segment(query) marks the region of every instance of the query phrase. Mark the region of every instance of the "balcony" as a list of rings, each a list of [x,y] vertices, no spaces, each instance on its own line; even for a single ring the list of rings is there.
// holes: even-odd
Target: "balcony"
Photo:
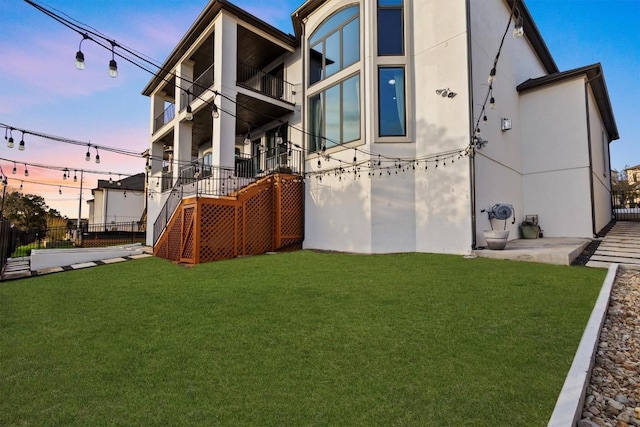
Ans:
[[[188,87],[186,91],[181,91],[182,105],[186,107],[186,105],[190,104],[193,100],[198,98],[212,86],[214,82],[214,64],[211,64],[208,68],[195,79],[192,85]]]
[[[158,130],[171,121],[175,116],[175,104],[171,104],[166,107],[164,111],[155,118],[154,128],[154,132]]]
[[[295,94],[294,85],[288,82],[276,75],[266,73],[243,63],[238,63],[237,78],[237,85],[262,94],[274,99],[280,100],[291,104],[295,104]]]

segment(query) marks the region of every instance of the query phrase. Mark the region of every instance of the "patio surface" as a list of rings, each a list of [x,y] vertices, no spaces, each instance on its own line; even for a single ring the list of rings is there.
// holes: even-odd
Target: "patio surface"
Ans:
[[[472,254],[479,257],[520,261],[536,262],[540,263],[562,265],[569,265],[577,258],[592,239],[582,238],[564,238],[547,237],[535,239],[517,239],[509,241],[504,250],[495,250],[485,249],[472,251]]]

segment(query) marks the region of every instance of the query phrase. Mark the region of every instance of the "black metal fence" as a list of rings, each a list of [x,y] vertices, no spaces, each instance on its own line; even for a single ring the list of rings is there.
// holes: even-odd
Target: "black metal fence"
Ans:
[[[633,190],[628,191],[616,191],[612,192],[613,213],[616,220],[621,221],[640,221],[640,192]]]
[[[0,252],[2,268],[7,258],[13,258],[29,256],[32,249],[56,249],[76,247],[102,247],[126,244],[146,242],[146,225],[138,222],[126,222],[102,224],[82,224],[79,231],[76,226],[54,227],[39,229],[20,230],[12,227],[7,219],[1,219],[0,224]]]

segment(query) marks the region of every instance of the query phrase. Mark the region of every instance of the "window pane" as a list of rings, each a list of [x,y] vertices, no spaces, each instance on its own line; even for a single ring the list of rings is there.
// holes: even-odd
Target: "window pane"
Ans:
[[[359,17],[354,20],[343,28],[343,69],[359,61],[360,48],[359,25]]]
[[[341,69],[340,64],[340,32],[336,32],[327,38],[325,42],[325,78],[332,75]]]
[[[378,0],[378,6],[402,6],[403,2],[403,0]]]
[[[337,85],[330,88],[325,91],[326,127],[325,126],[326,146],[327,148],[339,144],[341,140],[341,118],[340,85]]]
[[[346,22],[359,13],[359,6],[353,6],[342,10],[338,12],[325,21],[312,35],[309,40],[311,45],[313,44],[327,35],[333,32],[337,28]]]
[[[389,55],[404,55],[403,24],[403,12],[401,8],[395,8],[391,9],[378,9],[378,56]]]
[[[359,75],[351,78],[343,82],[343,110],[342,114],[343,118],[343,143],[344,143],[356,140],[360,138],[360,81]]]
[[[379,136],[405,136],[406,134],[404,68],[379,68],[379,97],[378,101],[379,105]]]
[[[310,123],[309,148],[311,152],[320,150],[322,146],[322,136],[324,135],[323,116],[323,107],[321,93],[310,98],[310,111],[309,109]]]
[[[309,81],[310,79],[309,85],[314,84],[322,79],[322,71],[323,67],[322,60],[323,56],[322,51],[323,45],[320,43],[311,48],[310,53],[310,62],[309,66],[310,72]]]

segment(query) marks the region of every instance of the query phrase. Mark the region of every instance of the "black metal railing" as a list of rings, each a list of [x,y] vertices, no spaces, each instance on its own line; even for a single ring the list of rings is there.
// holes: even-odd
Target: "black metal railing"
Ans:
[[[201,95],[213,85],[214,81],[214,63],[195,79],[192,85],[188,87],[186,91],[181,91],[182,102],[181,104],[183,108],[187,108],[185,107]]]
[[[3,266],[7,258],[28,257],[33,249],[59,249],[77,247],[102,247],[126,244],[146,242],[146,224],[138,221],[126,222],[116,222],[96,224],[82,224],[79,233],[76,226],[48,227],[44,228],[23,230],[7,226],[9,220],[3,219],[0,223],[1,236],[0,241],[0,254]]]
[[[169,195],[154,224],[153,244],[155,245],[166,228],[182,199],[189,197],[207,196],[211,197],[232,196],[239,190],[251,184],[261,177],[276,173],[302,174],[303,160],[302,151],[284,144],[264,151],[256,156],[236,155],[234,168],[217,167],[206,164],[203,157],[180,169],[178,178]]]
[[[166,107],[164,111],[158,115],[155,119],[154,132],[158,130],[163,126],[171,121],[175,116],[175,104],[171,104]]]
[[[242,63],[238,63],[237,76],[237,84],[248,89],[261,93],[272,98],[284,101],[291,104],[295,104],[295,94],[294,85],[275,75],[269,74]]]
[[[616,220],[623,221],[640,221],[640,191],[634,190],[618,190],[612,192],[613,213]]]

